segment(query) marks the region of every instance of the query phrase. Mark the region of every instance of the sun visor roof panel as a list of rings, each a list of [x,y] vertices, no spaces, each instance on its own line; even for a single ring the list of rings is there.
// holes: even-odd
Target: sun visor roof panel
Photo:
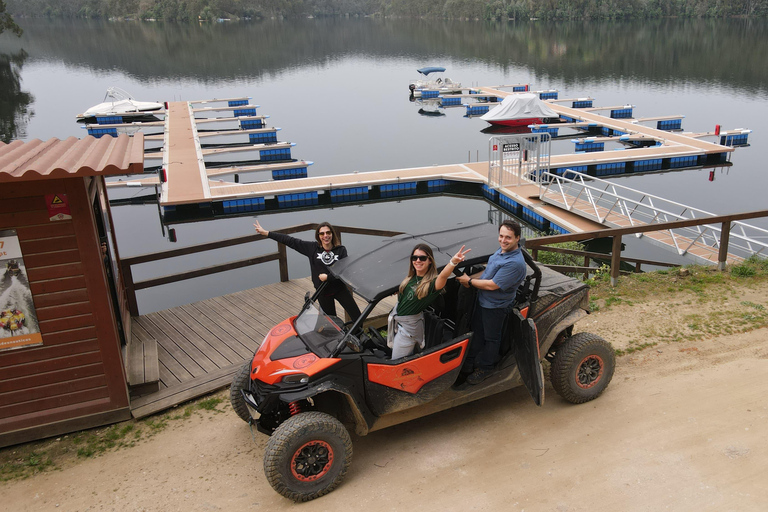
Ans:
[[[331,272],[346,283],[357,294],[369,301],[378,300],[395,292],[401,281],[407,274],[411,249],[420,242],[431,246],[438,267],[442,267],[448,263],[452,255],[456,253],[461,246],[465,245],[473,250],[467,255],[467,263],[484,261],[498,249],[497,227],[491,224],[480,224],[453,228],[442,231],[418,235],[403,235],[383,240],[381,246],[366,254],[355,257],[349,257],[339,261],[331,267]]]

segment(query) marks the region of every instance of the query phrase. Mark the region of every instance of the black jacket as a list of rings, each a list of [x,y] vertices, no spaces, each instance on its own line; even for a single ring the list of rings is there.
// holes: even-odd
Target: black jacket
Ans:
[[[319,275],[324,273],[328,275],[328,283],[323,293],[331,293],[338,289],[338,287],[344,285],[340,281],[333,277],[327,269],[337,261],[347,257],[347,251],[344,245],[340,245],[333,247],[330,251],[326,251],[315,241],[306,241],[295,238],[285,234],[276,233],[270,231],[268,237],[291,248],[308,257],[310,265],[312,282],[317,289],[322,282],[319,278]]]

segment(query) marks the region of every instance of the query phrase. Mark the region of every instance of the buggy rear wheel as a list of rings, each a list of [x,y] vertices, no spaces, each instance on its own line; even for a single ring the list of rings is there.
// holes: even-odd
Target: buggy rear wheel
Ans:
[[[249,361],[236,373],[230,388],[230,401],[234,411],[243,421],[248,422],[251,420],[251,416],[241,392],[244,389],[248,389],[248,385],[250,380],[250,376],[251,362]]]
[[[278,427],[268,441],[264,458],[264,470],[268,481],[275,491],[287,498],[299,502],[305,502],[327,494],[337,487],[345,476],[352,457],[352,445],[350,436],[345,427],[334,417],[325,413],[313,411],[292,416]]]
[[[575,404],[583,403],[597,398],[605,389],[611,381],[615,367],[615,354],[611,345],[601,337],[590,333],[578,333],[565,341],[556,351],[550,374],[552,384],[556,392],[564,399]]]

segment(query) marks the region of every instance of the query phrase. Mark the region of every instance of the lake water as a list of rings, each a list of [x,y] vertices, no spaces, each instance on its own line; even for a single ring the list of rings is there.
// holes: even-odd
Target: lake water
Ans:
[[[766,207],[765,143],[768,126],[768,23],[764,20],[666,20],[620,23],[464,22],[358,19],[271,20],[238,24],[189,25],[21,19],[24,36],[0,35],[0,54],[26,53],[20,68],[21,91],[32,95],[26,108],[18,95],[3,100],[12,107],[0,111],[4,125],[16,123],[17,137],[25,140],[86,135],[73,117],[103,99],[107,87],[118,86],[147,102],[250,96],[270,118],[268,125],[282,128],[277,138],[296,143],[292,156],[316,162],[309,169],[310,176],[488,160],[488,137],[483,120],[465,118],[463,108],[447,109],[440,118],[418,115],[419,105],[409,102],[407,84],[417,78],[416,69],[430,64],[447,67],[445,75],[466,85],[531,84],[532,89],[559,89],[560,98],[593,96],[596,106],[633,104],[636,117],[684,114],[683,130],[696,132],[740,128],[751,128],[750,147],[737,149],[731,158],[732,166],[716,169],[710,182],[710,168],[615,178],[618,183],[720,214],[762,209]],[[268,230],[322,219],[342,225],[416,232],[485,221],[494,209],[483,200],[437,197],[312,211],[262,215],[259,220]],[[124,257],[253,233],[251,216],[175,225],[177,243],[168,242],[155,205],[114,207],[120,254]],[[277,280],[276,262],[140,292],[139,300],[142,313]],[[274,244],[262,243],[135,268],[136,280],[274,251]],[[624,237],[633,255],[676,261],[674,255]],[[371,237],[345,236],[349,252],[365,251],[377,242]],[[290,276],[309,275],[305,258],[291,254]],[[571,141],[555,142],[554,153],[573,152]],[[753,223],[768,228],[764,219]],[[20,121],[24,107],[30,114]]]

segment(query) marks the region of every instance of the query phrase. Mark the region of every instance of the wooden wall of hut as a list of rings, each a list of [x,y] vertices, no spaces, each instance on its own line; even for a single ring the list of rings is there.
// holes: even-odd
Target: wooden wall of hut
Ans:
[[[130,418],[129,401],[119,335],[101,252],[92,194],[95,178],[72,178],[4,183],[0,195],[0,229],[14,229],[18,238],[43,341],[42,345],[0,351],[0,447],[115,422]],[[65,194],[71,211],[71,220],[51,220],[46,199],[46,194]]]

